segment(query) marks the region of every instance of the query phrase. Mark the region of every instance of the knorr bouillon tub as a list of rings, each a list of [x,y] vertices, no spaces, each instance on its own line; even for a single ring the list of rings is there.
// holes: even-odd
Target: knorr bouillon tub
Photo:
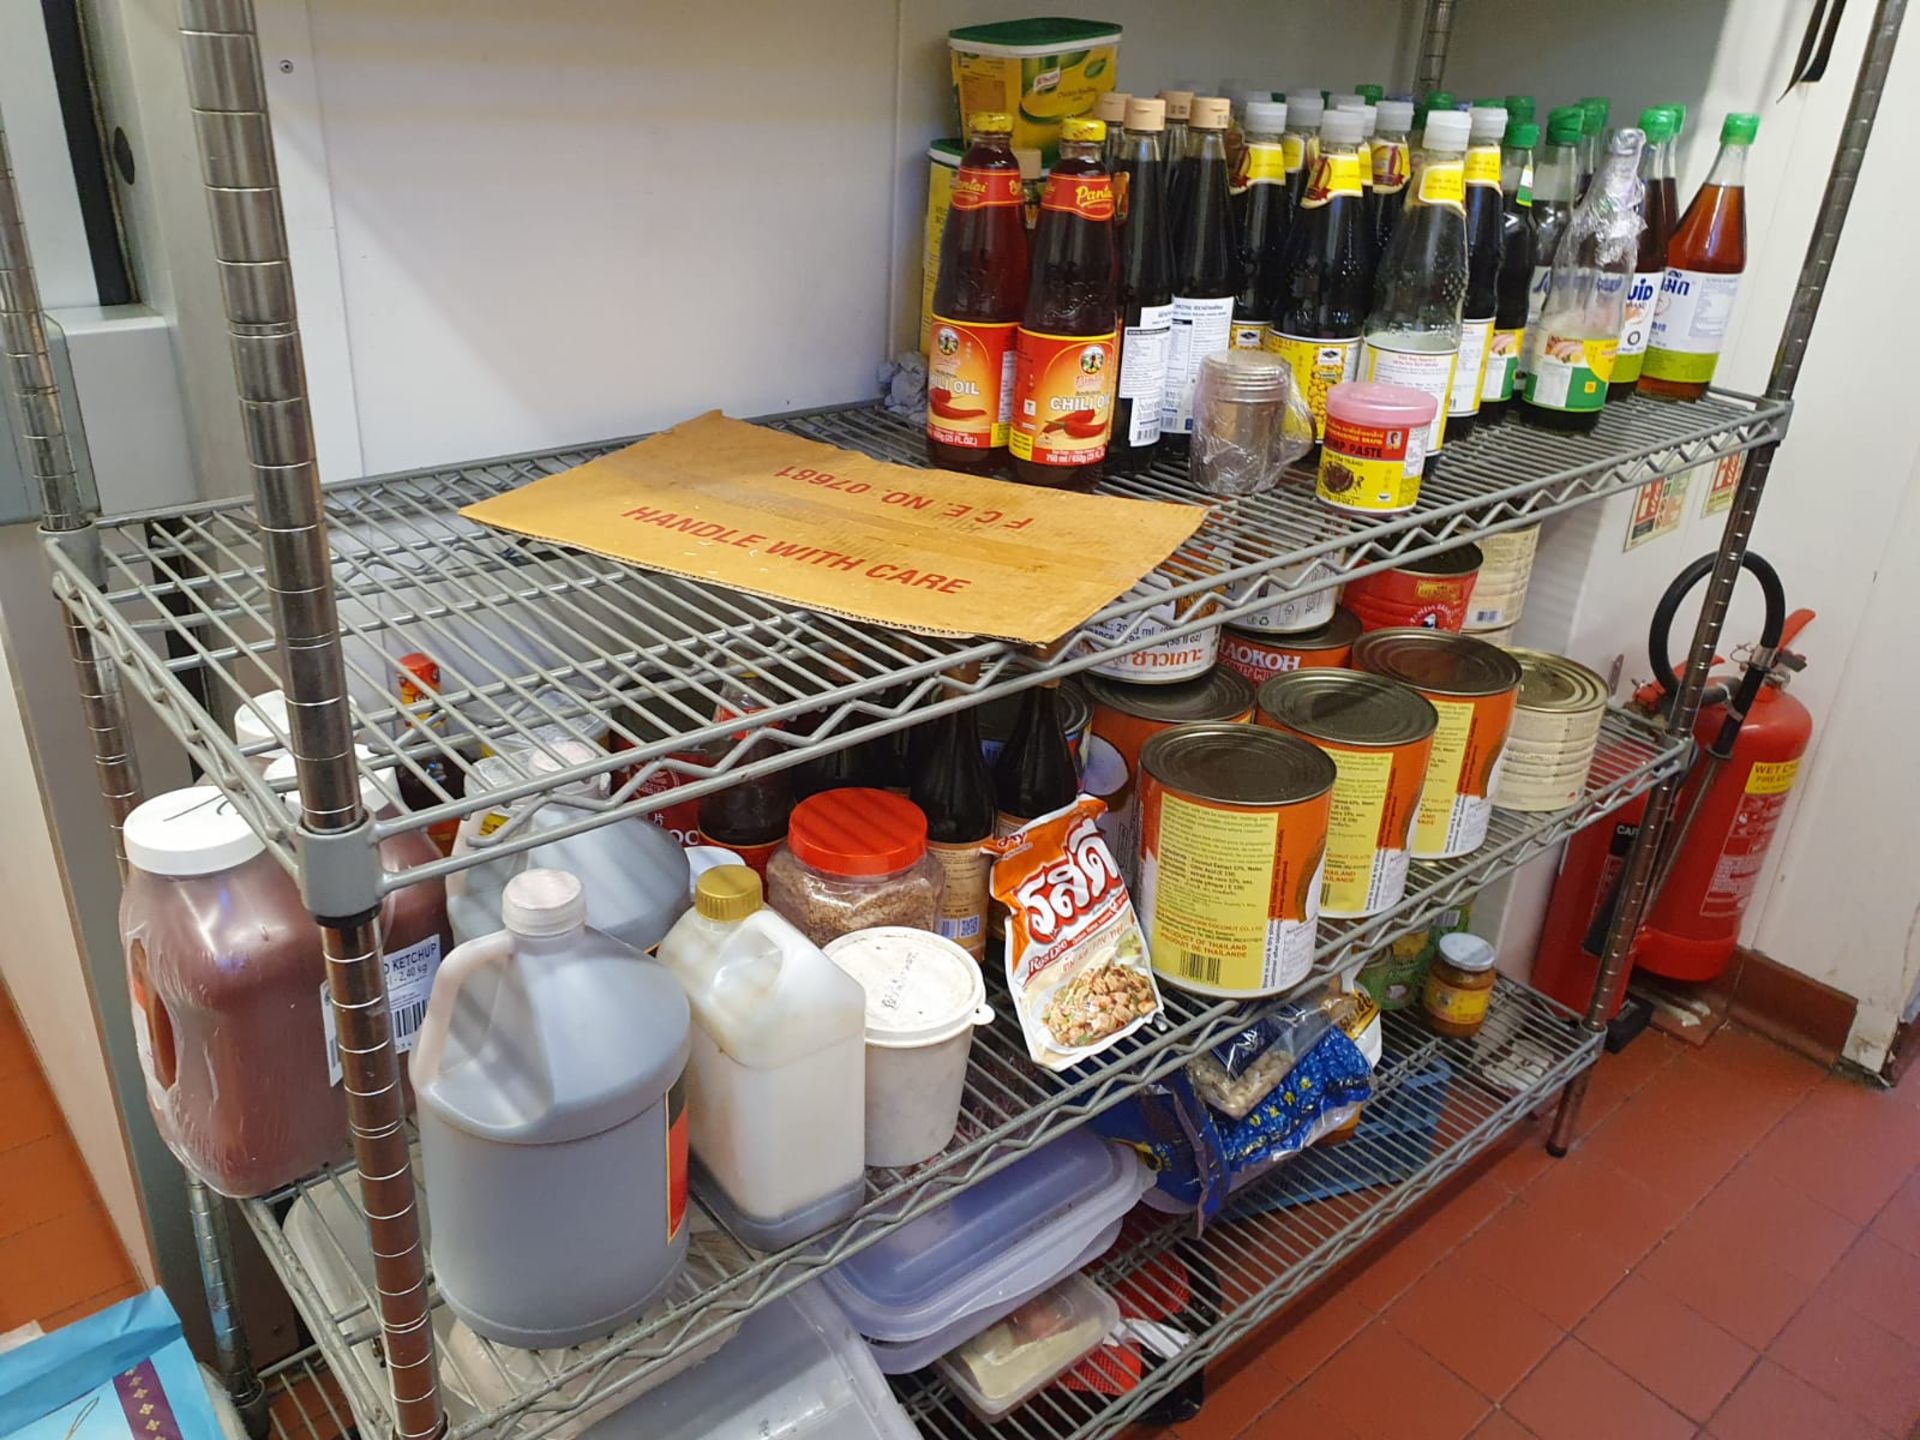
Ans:
[[[966,116],[982,111],[1010,111],[1014,118],[1013,147],[1039,148],[1049,166],[1057,156],[1060,122],[1067,117],[1091,114],[1101,94],[1113,89],[1121,27],[1112,23],[1059,18],[1034,18],[953,29],[948,33],[958,126],[964,132]]]

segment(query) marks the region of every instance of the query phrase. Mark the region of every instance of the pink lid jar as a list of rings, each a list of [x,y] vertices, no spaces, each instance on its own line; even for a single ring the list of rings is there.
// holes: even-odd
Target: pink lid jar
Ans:
[[[1323,501],[1342,509],[1371,514],[1391,514],[1411,509],[1416,504],[1427,451],[1427,430],[1437,410],[1437,397],[1409,387],[1365,382],[1347,382],[1330,388],[1327,398],[1327,425],[1318,471],[1317,494]]]

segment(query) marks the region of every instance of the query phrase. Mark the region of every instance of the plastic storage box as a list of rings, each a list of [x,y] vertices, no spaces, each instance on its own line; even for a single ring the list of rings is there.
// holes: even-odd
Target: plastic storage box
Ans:
[[[1119,1305],[1084,1276],[1074,1274],[1030,1300],[938,1362],[937,1369],[971,1411],[988,1422],[996,1421],[1031,1397],[1096,1348],[1122,1322]]]

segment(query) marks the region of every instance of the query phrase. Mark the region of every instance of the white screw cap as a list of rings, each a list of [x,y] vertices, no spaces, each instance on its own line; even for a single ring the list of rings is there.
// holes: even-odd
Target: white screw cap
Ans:
[[[505,886],[502,902],[502,920],[506,929],[516,935],[531,938],[548,938],[567,934],[585,924],[587,908],[582,881],[570,872],[556,869],[534,868],[514,876]]]

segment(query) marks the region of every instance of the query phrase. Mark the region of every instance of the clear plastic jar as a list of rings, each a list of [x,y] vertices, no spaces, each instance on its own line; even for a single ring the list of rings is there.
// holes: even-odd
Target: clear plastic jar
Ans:
[[[818,945],[854,931],[881,926],[899,926],[936,932],[943,872],[928,853],[926,816],[911,801],[887,791],[848,787],[811,796],[793,808],[786,844],[770,860],[766,875],[768,904]]]

